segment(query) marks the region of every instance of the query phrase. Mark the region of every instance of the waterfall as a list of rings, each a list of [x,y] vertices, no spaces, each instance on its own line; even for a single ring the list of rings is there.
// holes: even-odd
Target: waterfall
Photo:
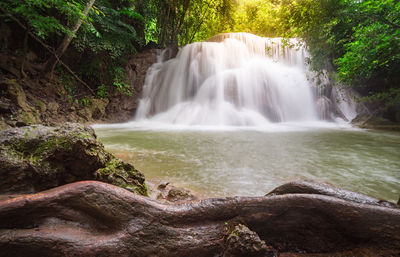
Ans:
[[[206,41],[187,45],[180,50],[175,58],[166,60],[160,56],[158,61],[149,69],[144,86],[143,95],[136,114],[135,120],[150,120],[164,123],[189,125],[236,126],[257,126],[264,125],[274,122],[301,122],[318,120],[316,90],[312,83],[307,80],[305,58],[307,54],[304,48],[294,39],[290,39],[288,44],[283,44],[281,38],[264,38],[245,33],[227,33],[218,35]]]

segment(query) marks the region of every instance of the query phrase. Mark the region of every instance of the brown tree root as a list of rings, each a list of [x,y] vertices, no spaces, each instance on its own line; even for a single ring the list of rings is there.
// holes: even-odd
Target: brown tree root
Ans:
[[[148,198],[139,196],[118,187],[99,182],[85,181],[62,186],[35,194],[19,196],[15,198],[0,201],[0,256],[186,256],[219,256],[224,250],[226,237],[232,227],[239,223],[244,224],[257,233],[261,239],[279,251],[282,256],[352,256],[355,251],[357,256],[395,256],[400,253],[400,209],[354,202],[320,194],[290,194],[259,197],[240,197],[217,199],[210,199],[178,205],[161,204]]]

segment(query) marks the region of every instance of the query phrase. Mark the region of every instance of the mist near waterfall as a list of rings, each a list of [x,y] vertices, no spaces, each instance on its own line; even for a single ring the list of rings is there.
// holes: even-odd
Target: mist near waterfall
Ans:
[[[183,47],[176,57],[167,61],[161,60],[150,68],[145,84],[143,94],[135,119],[140,120],[148,119],[169,124],[227,126],[261,126],[273,122],[304,121],[317,121],[315,98],[313,94],[313,88],[307,80],[304,65],[305,52],[303,48],[297,49],[288,46],[283,46],[280,39],[261,38],[250,34],[241,33],[239,34],[224,34],[213,38],[206,42],[195,43]],[[290,43],[295,46],[296,41],[292,39]]]

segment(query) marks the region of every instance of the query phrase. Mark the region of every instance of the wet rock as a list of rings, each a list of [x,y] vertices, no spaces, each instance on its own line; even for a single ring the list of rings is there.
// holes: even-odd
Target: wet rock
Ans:
[[[235,226],[229,235],[226,240],[226,248],[223,254],[223,257],[272,257],[276,256],[272,247],[268,248],[264,241],[262,241],[256,233],[252,231],[247,227],[241,224]]]
[[[108,162],[106,163],[106,167],[98,169],[95,173],[95,177],[97,180],[120,186],[133,192],[136,192],[142,195],[147,195],[147,187],[144,183],[144,176],[139,171],[134,168],[134,166],[121,160],[117,158],[113,158]]]
[[[360,114],[350,122],[352,123],[352,124],[361,128],[372,129],[395,130],[400,130],[400,124],[391,121],[382,117],[376,115],[370,114]]]
[[[163,190],[171,183],[167,182],[163,182],[159,184],[157,188],[157,189],[162,190]]]
[[[197,199],[189,190],[182,188],[171,188],[168,192],[167,198],[169,202],[187,201],[191,201]]]
[[[195,195],[194,196],[190,190],[184,188],[178,187],[172,185],[168,182],[163,182],[157,186],[156,193],[157,194],[156,199],[159,200],[163,200],[168,202],[172,202],[179,203],[197,200],[198,199]]]
[[[96,136],[93,129],[80,125],[70,124],[59,127],[49,127],[38,125],[4,130],[0,132],[0,193],[32,193],[69,183],[84,180],[98,180],[120,186],[137,193],[146,195],[147,191],[143,175],[131,165],[123,162],[104,150],[104,146],[96,140]]]

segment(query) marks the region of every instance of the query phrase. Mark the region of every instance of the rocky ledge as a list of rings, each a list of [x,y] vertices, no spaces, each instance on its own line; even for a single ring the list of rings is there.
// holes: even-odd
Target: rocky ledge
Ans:
[[[101,143],[97,141],[93,128],[75,124],[67,124],[60,127],[49,127],[38,125],[15,128],[0,131],[0,194],[16,194],[37,192],[73,182],[85,180],[98,180],[119,186],[142,195],[148,195],[143,174],[131,165],[122,161],[106,151]]]

